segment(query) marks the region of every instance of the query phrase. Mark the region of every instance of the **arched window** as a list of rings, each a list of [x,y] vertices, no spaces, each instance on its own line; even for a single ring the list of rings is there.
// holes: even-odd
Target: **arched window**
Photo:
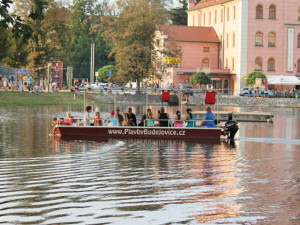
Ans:
[[[262,71],[262,58],[258,57],[255,59],[255,70],[258,71]]]
[[[228,58],[226,58],[226,67],[224,68],[228,69]]]
[[[263,6],[261,5],[257,5],[256,8],[256,19],[263,19]]]
[[[275,5],[271,5],[269,8],[269,19],[276,19],[276,6]]]
[[[202,61],[202,68],[209,68],[209,59],[208,58],[204,58]]]
[[[297,72],[300,72],[300,59],[298,59],[297,66]]]
[[[193,14],[192,21],[192,26],[195,26],[195,16]]]
[[[263,46],[263,33],[261,32],[257,32],[255,35],[255,46]]]
[[[273,58],[269,58],[268,63],[268,71],[275,71],[275,59]]]
[[[217,22],[217,10],[215,10],[215,25]]]
[[[203,15],[203,24],[205,27],[205,21],[206,17],[205,16],[205,12]]]
[[[232,59],[232,71],[234,71],[235,67],[235,62],[233,57]]]
[[[235,21],[236,17],[236,7],[234,5],[233,10],[233,18]]]
[[[229,36],[227,32],[226,37],[226,48],[228,48],[229,42]]]
[[[220,37],[221,47],[222,49],[223,43],[223,37],[221,33]]]
[[[300,34],[299,32],[297,39],[297,47],[300,48]]]
[[[223,22],[223,9],[221,9],[221,14],[220,21]]]
[[[227,21],[229,21],[229,6],[227,9]]]
[[[276,45],[276,34],[274,32],[270,32],[272,33],[269,33],[268,38],[268,47],[275,47]]]
[[[211,12],[209,12],[209,25],[211,25]]]
[[[235,47],[235,33],[233,31],[233,47]]]

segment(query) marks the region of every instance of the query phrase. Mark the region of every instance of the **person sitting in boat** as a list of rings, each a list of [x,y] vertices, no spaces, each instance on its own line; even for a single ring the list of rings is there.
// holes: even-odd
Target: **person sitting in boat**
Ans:
[[[183,120],[182,122],[181,118],[181,114],[180,111],[177,111],[176,114],[174,125],[176,127],[182,127]]]
[[[187,110],[187,114],[185,118],[184,117],[184,121],[188,122],[187,123],[187,126],[185,127],[196,127],[196,122],[195,117],[192,113],[192,111],[189,107]]]
[[[95,126],[102,126],[103,124],[102,123],[102,119],[100,117],[100,112],[96,111],[98,112],[95,112],[94,125]]]
[[[77,121],[77,120],[73,118],[75,117],[71,116],[71,113],[69,112],[68,111],[66,115],[67,117],[67,118],[65,122],[66,125],[74,125]]]
[[[147,109],[147,113],[143,115],[143,116],[140,123],[139,122],[138,126],[144,126],[145,124],[145,120],[147,119],[148,113],[149,112],[151,112],[151,109]],[[152,116],[152,113],[151,114]]]
[[[113,110],[110,111],[110,116],[107,120],[109,121],[108,126],[119,126],[118,120],[119,119],[115,117],[115,111]]]
[[[130,126],[137,126],[136,117],[134,113],[132,112],[132,108],[128,108],[127,114],[128,112],[128,118]]]
[[[149,127],[153,127],[154,125],[154,120],[153,119],[151,110],[147,112],[146,125]]]
[[[200,127],[209,127],[213,128],[216,127],[215,122],[214,124],[215,118],[215,117],[210,106],[208,106],[206,110],[207,113],[204,116],[203,120],[199,126]]]
[[[52,124],[53,126],[60,125],[65,125],[65,122],[63,120],[55,118],[52,119]]]
[[[115,110],[115,116],[118,120],[118,126],[122,126],[124,119],[124,117],[120,114],[120,110],[119,107],[116,107]]]
[[[87,106],[86,108],[86,112],[84,117],[83,124],[85,126],[91,126],[92,124],[90,120],[94,120],[94,118],[90,115],[92,115],[91,112],[92,112],[92,108],[91,106]]]
[[[168,127],[169,125],[169,115],[166,113],[165,112],[164,106],[163,108],[162,106],[157,117],[157,119],[159,122],[159,126],[162,127]]]

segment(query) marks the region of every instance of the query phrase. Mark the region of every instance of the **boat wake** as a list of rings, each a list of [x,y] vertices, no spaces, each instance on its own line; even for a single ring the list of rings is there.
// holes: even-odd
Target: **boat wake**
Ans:
[[[233,140],[243,142],[256,142],[267,143],[271,143],[278,144],[276,143],[285,144],[300,145],[300,139],[288,139],[270,138],[259,138],[241,137],[237,137]]]

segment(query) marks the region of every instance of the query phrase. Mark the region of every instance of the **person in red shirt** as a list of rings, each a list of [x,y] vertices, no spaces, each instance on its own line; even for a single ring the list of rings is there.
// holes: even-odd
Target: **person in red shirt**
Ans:
[[[62,120],[60,119],[59,121],[57,118],[53,118],[52,123],[52,125],[56,126],[57,125],[65,125],[65,122]]]
[[[95,112],[94,125],[95,126],[102,126],[103,124],[102,123],[102,119],[100,117],[100,112]]]
[[[65,125],[72,125],[77,122],[76,118],[75,120],[73,116],[72,117],[70,112],[66,112],[68,113],[65,115],[67,115],[67,119],[66,120]]]

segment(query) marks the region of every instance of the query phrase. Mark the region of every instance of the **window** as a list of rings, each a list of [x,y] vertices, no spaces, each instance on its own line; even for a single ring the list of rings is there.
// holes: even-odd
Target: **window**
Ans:
[[[223,22],[223,9],[221,9],[221,14],[220,21]]]
[[[235,47],[235,33],[233,31],[233,47]]]
[[[215,10],[215,25],[217,22],[217,10]]]
[[[229,6],[227,9],[227,21],[229,21]]]
[[[223,43],[223,38],[221,33],[220,37],[221,47],[222,49]]]
[[[209,52],[209,47],[203,47],[203,52]]]
[[[269,19],[276,19],[276,7],[273,5],[272,4],[269,8]]]
[[[199,13],[198,18],[198,26],[201,26],[201,17]]]
[[[263,6],[261,5],[257,5],[256,8],[256,19],[263,19]]]
[[[268,71],[275,71],[275,59],[274,58],[270,58],[268,61]]]
[[[192,22],[192,26],[195,26],[195,16],[193,14]]]
[[[263,46],[263,33],[261,32],[257,32],[255,36],[255,46]]]
[[[227,70],[228,66],[228,58],[226,58],[226,63],[225,67]]]
[[[300,34],[299,32],[297,39],[297,47],[300,48]]]
[[[234,5],[233,10],[233,18],[235,21],[236,17],[236,7]]]
[[[226,48],[228,48],[229,38],[228,32],[226,35]]]
[[[275,47],[276,45],[276,34],[272,32],[270,34],[269,32],[268,41],[268,47]]]
[[[297,72],[300,72],[300,59],[298,59],[297,66]]]
[[[300,5],[298,8],[298,19],[300,22]]]
[[[209,25],[211,25],[211,12],[209,12]]]
[[[258,57],[255,59],[255,71],[262,71],[262,58]]]
[[[235,67],[235,62],[233,57],[232,59],[232,71],[234,71]]]
[[[209,59],[208,58],[204,58],[202,61],[202,68],[209,68]]]
[[[205,19],[205,14],[203,14],[203,24],[205,27],[205,21],[206,17]]]

